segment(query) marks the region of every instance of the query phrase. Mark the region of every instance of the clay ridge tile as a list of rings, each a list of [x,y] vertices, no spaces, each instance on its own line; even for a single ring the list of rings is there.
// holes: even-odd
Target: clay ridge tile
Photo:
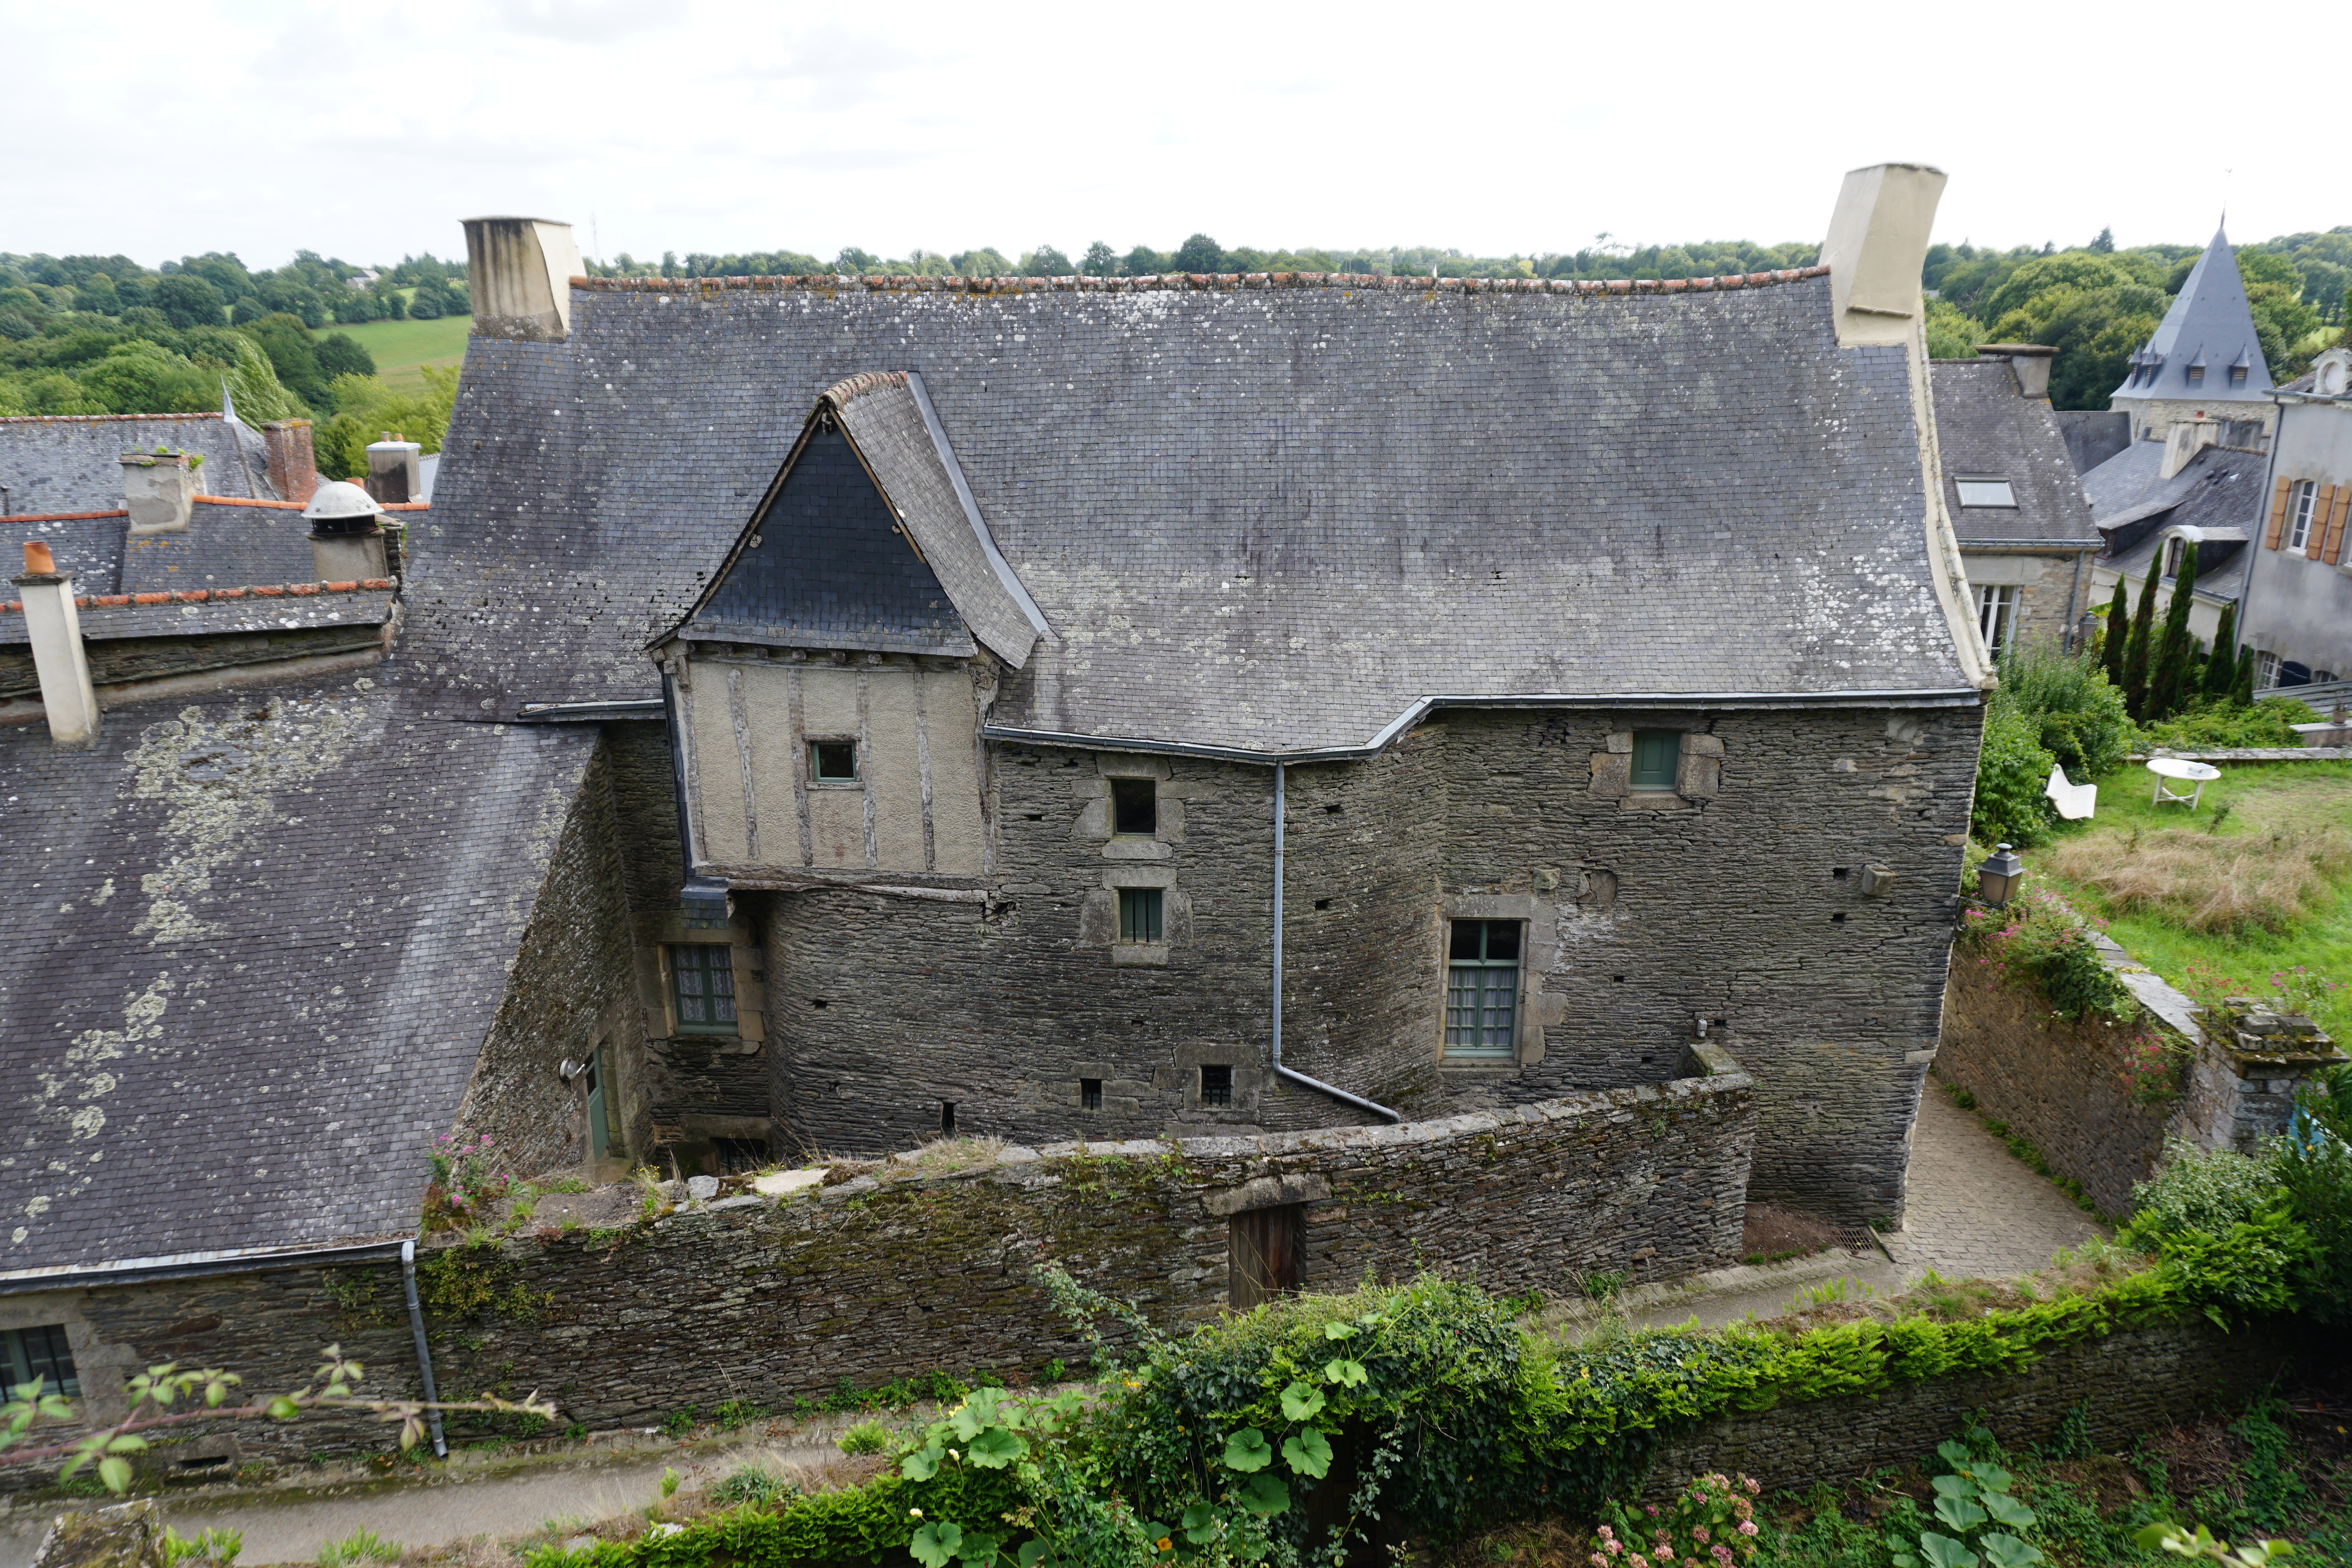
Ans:
[[[397,587],[396,580],[386,577],[317,583],[299,583],[206,590],[162,591],[124,594],[77,596],[75,602],[79,608],[107,608],[177,603],[202,603],[216,600],[238,600],[251,596],[267,598],[391,591]],[[0,613],[22,613],[21,601],[0,602]]]

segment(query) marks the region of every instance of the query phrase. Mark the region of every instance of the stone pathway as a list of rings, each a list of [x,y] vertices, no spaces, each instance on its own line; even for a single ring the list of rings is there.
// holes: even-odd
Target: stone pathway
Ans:
[[[1905,1229],[1885,1239],[1907,1281],[1916,1281],[1931,1269],[1946,1278],[2002,1278],[2043,1266],[2059,1248],[2078,1246],[2108,1231],[2053,1185],[2011,1155],[2002,1141],[1985,1130],[1974,1113],[1959,1110],[1942,1085],[1930,1082],[1923,1090],[1909,1169]]]

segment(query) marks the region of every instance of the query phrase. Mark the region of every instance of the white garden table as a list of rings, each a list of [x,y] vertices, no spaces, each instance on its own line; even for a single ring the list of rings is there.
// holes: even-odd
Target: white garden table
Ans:
[[[2155,758],[2147,762],[2146,767],[2156,778],[2151,798],[2151,805],[2168,802],[2187,804],[2194,813],[2206,784],[2220,778],[2220,770],[2209,764],[2175,758]],[[2188,793],[2178,792],[2168,784],[2168,780],[2192,782],[2196,788]]]

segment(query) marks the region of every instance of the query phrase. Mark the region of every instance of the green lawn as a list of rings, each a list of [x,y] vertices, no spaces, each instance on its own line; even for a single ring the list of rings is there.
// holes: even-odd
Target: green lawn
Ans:
[[[461,315],[425,320],[387,320],[320,329],[320,333],[338,331],[347,333],[373,357],[381,378],[394,391],[413,392],[422,388],[421,368],[425,365],[457,365],[462,361],[471,318]]]
[[[2300,965],[2346,985],[2319,1021],[2341,1041],[2352,1040],[2352,875],[2337,881],[2334,906],[2290,934],[2223,935],[2198,932],[2150,913],[2112,915],[2099,894],[2045,871],[2039,874],[2081,909],[2107,921],[2107,934],[2135,957],[2178,985],[2193,964],[2208,967],[2243,983],[2243,994],[2270,997],[2269,974]],[[2126,844],[2135,830],[2208,826],[2221,805],[2231,808],[2217,837],[2352,830],[2352,763],[2316,762],[2252,766],[2222,766],[2222,778],[2208,786],[2194,817],[2181,805],[2151,806],[2152,776],[2140,765],[2129,765],[2100,779],[2096,818],[2063,828],[2064,837],[2116,834]],[[2023,852],[2030,870],[2038,854]]]

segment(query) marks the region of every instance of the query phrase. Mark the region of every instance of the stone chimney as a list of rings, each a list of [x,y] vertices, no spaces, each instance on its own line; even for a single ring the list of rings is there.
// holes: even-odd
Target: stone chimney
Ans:
[[[187,454],[176,452],[127,453],[121,456],[131,537],[188,531],[195,491],[194,465]]]
[[[2021,396],[2030,400],[2047,401],[2051,363],[2057,350],[2054,347],[2033,344],[1988,344],[1978,346],[1977,353],[1983,358],[2007,360],[2014,373]]]
[[[317,490],[320,482],[315,465],[312,423],[308,420],[290,420],[268,423],[261,427],[266,447],[268,477],[282,500],[306,505]]]
[[[341,480],[321,484],[302,514],[310,524],[314,570],[320,582],[360,581],[390,576],[389,559],[377,501],[360,486]]]
[[[472,307],[472,331],[476,336],[559,342],[568,340],[571,310],[570,277],[582,272],[581,258],[568,223],[521,217],[486,217],[464,220],[468,256],[468,287]]]
[[[2164,455],[2160,466],[2160,478],[2169,479],[2182,470],[2198,453],[2218,440],[2219,422],[2200,415],[2195,418],[2175,421],[2168,429]]]
[[[364,486],[369,495],[381,504],[404,503],[415,499],[421,490],[419,465],[422,444],[399,438],[388,431],[382,441],[370,444],[366,449],[369,473]]]
[[[54,742],[61,747],[84,747],[95,739],[100,715],[79,626],[72,574],[58,570],[48,544],[28,540],[23,545],[25,573],[11,580],[19,592],[47,724]]]
[[[1921,272],[1935,213],[1948,177],[1940,171],[1924,164],[1888,162],[1852,171],[1845,177],[1819,259],[1831,269],[1831,291],[1840,346],[1907,342],[1923,310]]]

